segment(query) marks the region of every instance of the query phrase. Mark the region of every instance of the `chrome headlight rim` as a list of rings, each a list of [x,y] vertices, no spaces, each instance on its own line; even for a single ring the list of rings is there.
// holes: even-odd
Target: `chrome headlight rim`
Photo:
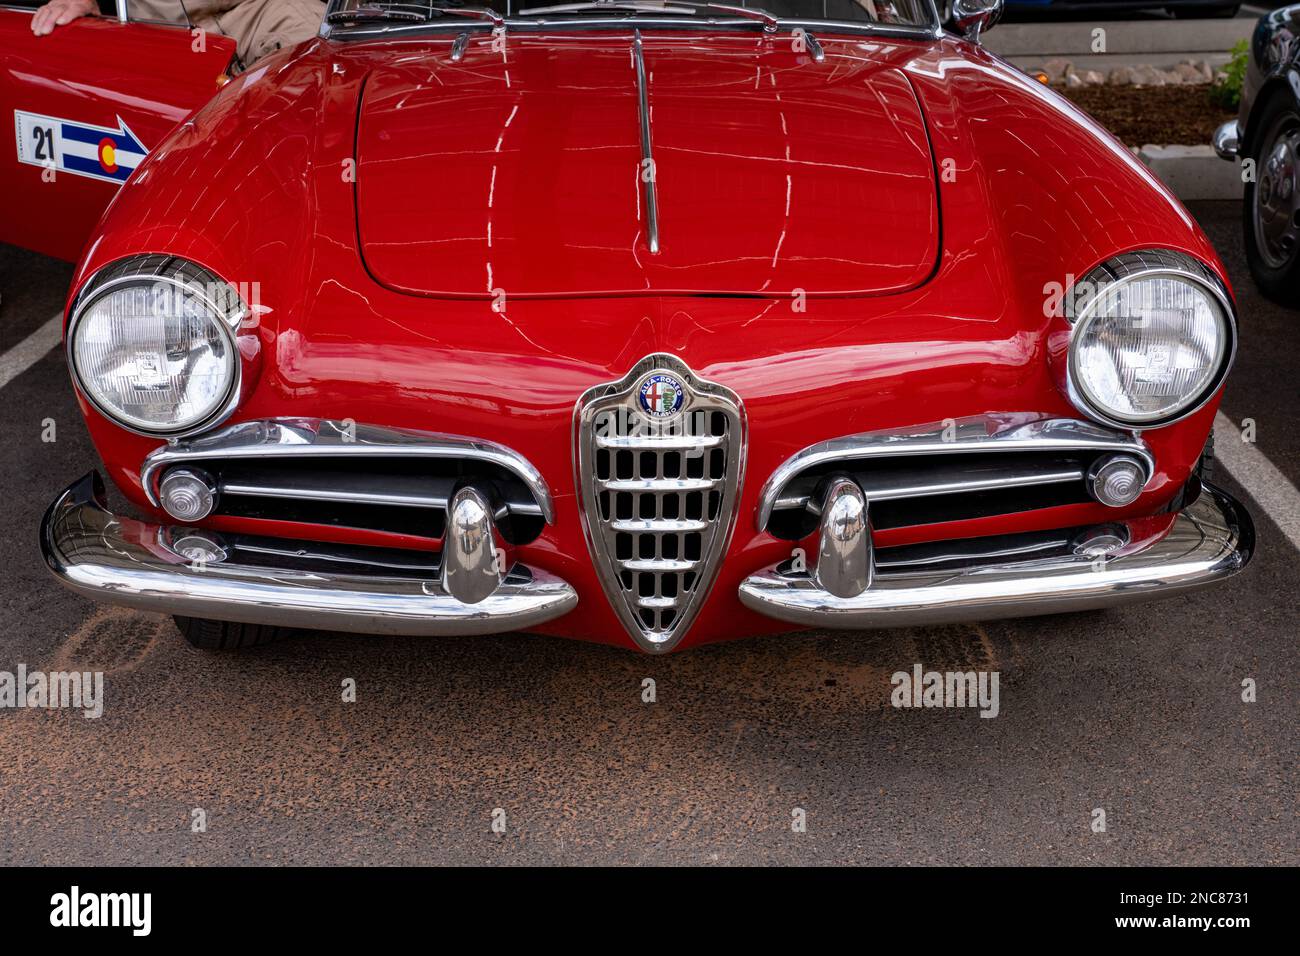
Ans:
[[[1168,426],[1196,414],[1210,402],[1223,384],[1234,362],[1237,348],[1237,328],[1235,308],[1222,281],[1214,271],[1197,259],[1176,250],[1156,249],[1121,254],[1099,264],[1074,283],[1072,291],[1083,285],[1099,289],[1076,313],[1077,297],[1067,295],[1065,317],[1070,326],[1068,354],[1066,364],[1066,390],[1071,401],[1080,412],[1102,424],[1130,431],[1141,431]],[[1119,287],[1141,280],[1160,277],[1177,279],[1198,286],[1218,309],[1223,338],[1217,369],[1195,396],[1172,413],[1126,417],[1115,414],[1091,398],[1080,383],[1076,363],[1078,342],[1098,313],[1100,305]]]
[[[247,314],[247,309],[235,289],[210,270],[191,260],[169,255],[148,254],[128,257],[105,265],[85,282],[75,298],[65,337],[65,356],[75,389],[98,413],[118,427],[140,436],[173,440],[195,436],[222,425],[238,408],[243,386],[243,366],[236,336]],[[109,295],[133,285],[151,287],[160,283],[171,285],[182,295],[198,300],[211,314],[232,356],[231,375],[222,399],[208,415],[178,428],[152,427],[127,418],[97,399],[93,391],[86,386],[75,348],[78,326],[91,307]],[[223,307],[204,290],[224,286],[231,304]]]

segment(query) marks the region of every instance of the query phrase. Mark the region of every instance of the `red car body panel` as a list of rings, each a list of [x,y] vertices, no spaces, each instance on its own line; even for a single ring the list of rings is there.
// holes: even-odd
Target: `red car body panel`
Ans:
[[[646,69],[653,77],[654,177],[665,184],[659,195],[662,251],[652,256],[641,228],[642,182],[637,100],[625,43],[516,43],[506,66],[487,43],[471,49],[461,61],[405,57],[372,70],[366,81],[358,136],[357,205],[363,255],[374,278],[393,289],[429,295],[600,295],[695,293],[877,293],[913,288],[932,273],[938,251],[938,221],[933,164],[919,107],[906,77],[888,61],[862,57],[809,68],[783,47],[750,36],[645,44]]]
[[[666,260],[645,266],[634,209],[586,209],[581,182],[589,162],[592,192],[613,197],[616,186],[608,160],[577,151],[559,167],[526,168],[528,137],[555,162],[587,118],[567,115],[541,91],[567,77],[577,84],[594,61],[601,85],[628,56],[629,31],[563,37],[511,36],[507,56],[450,62],[451,35],[351,45],[317,41],[275,56],[228,86],[188,124],[174,132],[127,183],[79,268],[74,289],[102,266],[125,256],[164,251],[194,260],[234,284],[259,283],[260,310],[244,331],[245,395],[232,420],[309,415],[487,438],[513,448],[538,467],[555,498],[556,521],[517,556],[572,583],[580,597],[577,609],[539,630],[632,647],[599,584],[579,520],[572,449],[574,403],[588,386],[617,379],[648,353],[669,352],[742,398],[748,419],[748,454],[728,553],[703,608],[679,647],[789,628],[741,606],[736,590],[743,577],[788,556],[792,545],[755,529],[755,507],[762,482],[789,456],[812,443],[845,435],[999,411],[1079,417],[1060,385],[1064,320],[1046,305],[1052,289],[1118,253],[1157,246],[1184,251],[1224,274],[1212,248],[1183,208],[1124,147],[1057,95],[972,45],[955,39],[874,41],[819,33],[827,58],[820,64],[774,40],[727,32],[657,34],[646,30],[645,58],[683,87],[724,84],[739,135],[689,133],[685,117],[655,119],[691,148],[665,159],[658,178]],[[1184,421],[1145,432],[1157,470],[1140,499],[1121,511],[1094,504],[879,533],[879,545],[1150,517],[1156,530],[1171,517],[1159,514],[1186,483],[1210,429],[1218,398]],[[397,94],[395,62],[431,63],[453,89],[495,76],[500,88],[480,94],[483,114],[457,127],[419,92],[430,126],[389,116],[357,119],[369,82],[376,112]],[[513,95],[517,141],[495,198],[506,226],[499,261],[524,291],[499,303],[488,292],[481,178]],[[153,512],[139,487],[140,462],[160,442],[124,432],[82,401],[88,424],[112,478],[137,507]],[[818,134],[806,125],[780,127],[774,90],[800,89],[807,102],[839,75],[846,128]],[[902,151],[899,163],[872,173],[880,183],[800,168],[874,137]],[[615,151],[635,163],[636,110],[623,95],[592,106]],[[374,543],[383,535],[221,518],[212,527]],[[583,258],[595,287],[620,294],[559,296],[579,283],[572,246],[585,235],[601,247]],[[464,149],[455,176],[438,176],[429,157]],[[752,290],[748,296],[668,294],[711,285]],[[777,217],[788,220],[787,257],[771,257]],[[715,273],[704,269],[707,244],[697,230],[727,254]],[[712,185],[708,215],[732,217],[719,224],[687,207]],[[926,119],[931,170],[923,163],[916,104]],[[925,218],[923,196],[937,188],[939,224]],[[883,152],[841,157],[846,164],[883,164]],[[853,89],[864,115],[861,129],[848,129]],[[434,243],[462,232],[477,239],[434,252]],[[795,190],[786,216],[783,169],[790,171]],[[750,86],[738,84],[735,63],[750,63]],[[231,153],[244,150],[264,161],[231,164]],[[775,171],[736,155],[776,157]],[[565,186],[560,196],[545,195],[553,175]],[[468,176],[478,193],[453,197]],[[359,158],[360,185],[343,174]]]
[[[110,129],[124,122],[146,148],[152,150],[187,116],[211,99],[233,56],[235,43],[227,37],[207,35],[199,51],[188,29],[87,17],[61,27],[45,38],[32,34],[30,12],[0,8],[0,104],[6,124],[13,124],[15,109]],[[12,139],[0,152],[0,174],[4,181],[4,207],[0,214],[0,241],[20,245],[57,258],[76,260],[98,220],[120,188],[118,184],[59,171],[50,182],[41,166],[19,162]]]

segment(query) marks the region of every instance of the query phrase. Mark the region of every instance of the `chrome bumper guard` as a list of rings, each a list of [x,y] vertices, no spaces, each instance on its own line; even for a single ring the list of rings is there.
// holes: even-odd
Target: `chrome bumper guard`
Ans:
[[[744,579],[738,593],[744,605],[769,617],[811,627],[850,628],[894,627],[1028,616],[1099,608],[1166,598],[1216,582],[1241,570],[1249,562],[1254,546],[1254,526],[1246,510],[1232,498],[1213,486],[1203,484],[1200,495],[1173,520],[1166,533],[1140,539],[1134,531],[1141,523],[1107,525],[1075,532],[1067,542],[1045,540],[1040,536],[981,548],[981,539],[878,551],[874,555],[875,574],[858,574],[862,589],[852,596],[837,596],[845,579],[855,576],[824,567],[793,573],[786,564],[772,567]],[[834,545],[820,548],[819,564],[850,553],[844,526],[838,527]],[[869,524],[862,524],[860,547],[871,552]],[[899,551],[908,558],[890,560]]]
[[[1236,119],[1224,123],[1217,128],[1212,136],[1212,145],[1218,157],[1225,160],[1234,161],[1239,158],[1240,150],[1240,126]]]
[[[377,634],[470,635],[525,629],[561,616],[577,606],[577,594],[569,584],[543,571],[517,565],[490,588],[469,579],[475,554],[490,553],[482,538],[487,528],[466,527],[452,545],[454,570],[433,553],[295,541],[246,535],[231,535],[153,524],[115,515],[106,510],[103,481],[92,471],[64,491],[45,513],[41,531],[44,557],[54,576],[70,590],[92,599],[162,613],[277,626]],[[473,521],[479,510],[466,496],[466,521]]]

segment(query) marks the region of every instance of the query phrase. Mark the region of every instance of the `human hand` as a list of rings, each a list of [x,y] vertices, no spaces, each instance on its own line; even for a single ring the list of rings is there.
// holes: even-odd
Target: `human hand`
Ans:
[[[96,0],[51,0],[36,11],[31,24],[33,33],[38,36],[48,35],[58,26],[66,25],[76,19],[99,12]]]

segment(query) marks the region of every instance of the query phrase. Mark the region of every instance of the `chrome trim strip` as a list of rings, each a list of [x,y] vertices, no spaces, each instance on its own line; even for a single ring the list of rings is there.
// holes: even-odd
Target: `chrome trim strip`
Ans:
[[[1010,474],[1005,477],[973,478],[949,482],[935,483],[914,482],[889,485],[885,482],[862,482],[864,492],[871,501],[897,500],[934,495],[958,494],[1017,487],[1035,487],[1040,485],[1068,483],[1085,477],[1081,469]]]
[[[746,456],[746,426],[743,405],[732,390],[699,378],[677,357],[662,353],[645,356],[620,380],[591,387],[579,398],[574,411],[574,466],[580,513],[594,567],[611,607],[637,646],[651,653],[670,651],[682,639],[708,596],[733,533]],[[679,381],[684,392],[680,412],[658,423],[649,419],[639,407],[638,386],[655,373],[665,373]],[[699,476],[716,488],[676,487],[677,478],[692,483],[688,463],[694,458]],[[617,499],[625,496],[633,500],[630,516],[618,516]],[[702,497],[701,514],[687,514],[690,495]],[[627,456],[631,473],[618,474],[617,456]],[[612,491],[614,482],[627,482],[649,486]],[[619,554],[620,537],[631,536],[630,551]],[[714,433],[717,415],[725,418],[724,436]],[[654,610],[653,626],[647,626],[639,610]],[[640,508],[649,498],[652,508],[648,517]],[[626,441],[601,441],[607,432]],[[653,593],[641,593],[642,584],[653,584]],[[624,583],[623,574],[634,574],[631,586]],[[608,474],[600,474],[601,461],[606,460]],[[697,535],[698,554],[690,552]],[[654,576],[648,583],[638,576],[647,574]]]
[[[642,164],[639,175],[643,184],[646,205],[647,245],[652,255],[660,251],[657,200],[657,171],[653,157],[650,115],[648,101],[648,88],[641,33],[639,29],[634,31],[633,48],[638,91],[639,125],[642,156]]]
[[[237,497],[261,497],[291,500],[300,499],[386,506],[421,508],[447,508],[448,497],[434,494],[407,494],[380,492],[362,492],[350,490],[337,491],[326,489],[311,489],[286,485],[282,486],[258,485],[234,482],[221,483],[220,490],[223,495]]]
[[[1163,249],[1151,249],[1128,253],[1106,260],[1078,279],[1067,293],[1065,317],[1070,326],[1070,337],[1066,367],[1066,391],[1074,406],[1090,418],[1105,425],[1136,431],[1165,426],[1183,420],[1201,409],[1217,394],[1234,362],[1237,348],[1237,324],[1235,307],[1219,276],[1200,261],[1180,252]],[[1218,371],[1199,396],[1172,416],[1136,421],[1127,421],[1110,416],[1093,406],[1075,384],[1075,342],[1092,318],[1097,305],[1121,285],[1143,278],[1162,275],[1187,280],[1204,288],[1223,310],[1226,340]],[[1073,290],[1080,287],[1097,291],[1087,294],[1082,309],[1075,314],[1080,302]]]
[[[435,484],[417,479],[401,482],[400,487],[408,488],[414,484],[424,484],[430,489],[414,492],[397,490],[400,484],[393,482],[390,490],[365,490],[345,487],[337,489],[288,484],[258,484],[223,480],[220,486],[221,494],[233,497],[255,497],[287,500],[300,499],[355,504],[433,509],[446,509],[455,480],[448,478]],[[506,498],[504,503],[511,514],[542,516],[542,507],[530,496],[525,500],[521,498]]]
[[[368,633],[440,636],[494,633],[531,627],[561,616],[576,607],[578,599],[573,587],[545,571],[530,569],[506,579],[490,596],[474,604],[463,603],[445,591],[434,568],[428,575],[396,574],[381,561],[371,564],[340,556],[338,563],[355,569],[329,573],[214,561],[197,563],[167,545],[181,529],[116,516],[105,509],[103,480],[93,471],[69,487],[47,510],[42,523],[42,549],[47,564],[59,583],[84,597],[148,611],[279,626]],[[256,540],[293,549],[302,545],[266,538]],[[331,559],[330,545],[319,544],[314,549]]]
[[[490,23],[494,31],[504,31],[506,27],[506,21],[503,15],[492,9],[484,7],[463,6],[465,7],[443,7],[437,8],[439,15],[478,19]]]
[[[215,459],[269,459],[305,456],[320,457],[415,457],[469,459],[493,464],[509,470],[527,486],[547,523],[555,522],[554,502],[541,474],[526,458],[500,444],[466,437],[324,419],[284,418],[246,421],[205,436],[160,447],[146,457],[141,472],[142,485],[151,504],[158,505],[156,481],[162,469],[179,462],[198,462]]]
[[[853,598],[837,598],[808,577],[784,574],[777,565],[747,577],[739,587],[739,598],[747,607],[766,616],[808,627],[859,628],[911,626],[1059,613],[1166,598],[1211,584],[1240,571],[1250,560],[1254,546],[1254,526],[1245,508],[1219,489],[1204,484],[1200,497],[1175,518],[1170,531],[1156,541],[1127,546],[1111,554],[1080,553],[957,570],[911,569],[894,573],[877,572],[872,586]]]
[[[988,453],[992,452],[1113,451],[1133,454],[1146,464],[1148,481],[1154,472],[1154,458],[1142,439],[1078,420],[1006,414],[969,417],[907,429],[862,433],[824,441],[799,451],[776,469],[763,486],[756,515],[757,530],[765,530],[783,489],[802,472],[819,465],[856,459],[941,454]],[[872,500],[917,496],[919,488],[901,487],[894,489],[871,489],[867,496]],[[977,479],[965,484],[935,486],[929,493],[955,493],[987,489],[990,482]],[[1072,477],[1045,471],[1043,484]]]
[[[551,31],[584,32],[623,28],[684,30],[694,32],[724,28],[751,30],[761,22],[750,18],[649,16],[629,13],[623,16],[538,17],[534,18],[506,17],[505,22],[511,33],[522,32],[546,33]],[[823,34],[934,41],[943,38],[942,27],[893,25],[807,19],[781,19],[782,27],[815,28]],[[338,25],[323,25],[321,36],[342,41],[388,40],[412,38],[427,32],[442,32],[465,28],[464,24],[431,22],[406,24],[401,23],[342,28]],[[485,20],[482,26],[491,27]]]

